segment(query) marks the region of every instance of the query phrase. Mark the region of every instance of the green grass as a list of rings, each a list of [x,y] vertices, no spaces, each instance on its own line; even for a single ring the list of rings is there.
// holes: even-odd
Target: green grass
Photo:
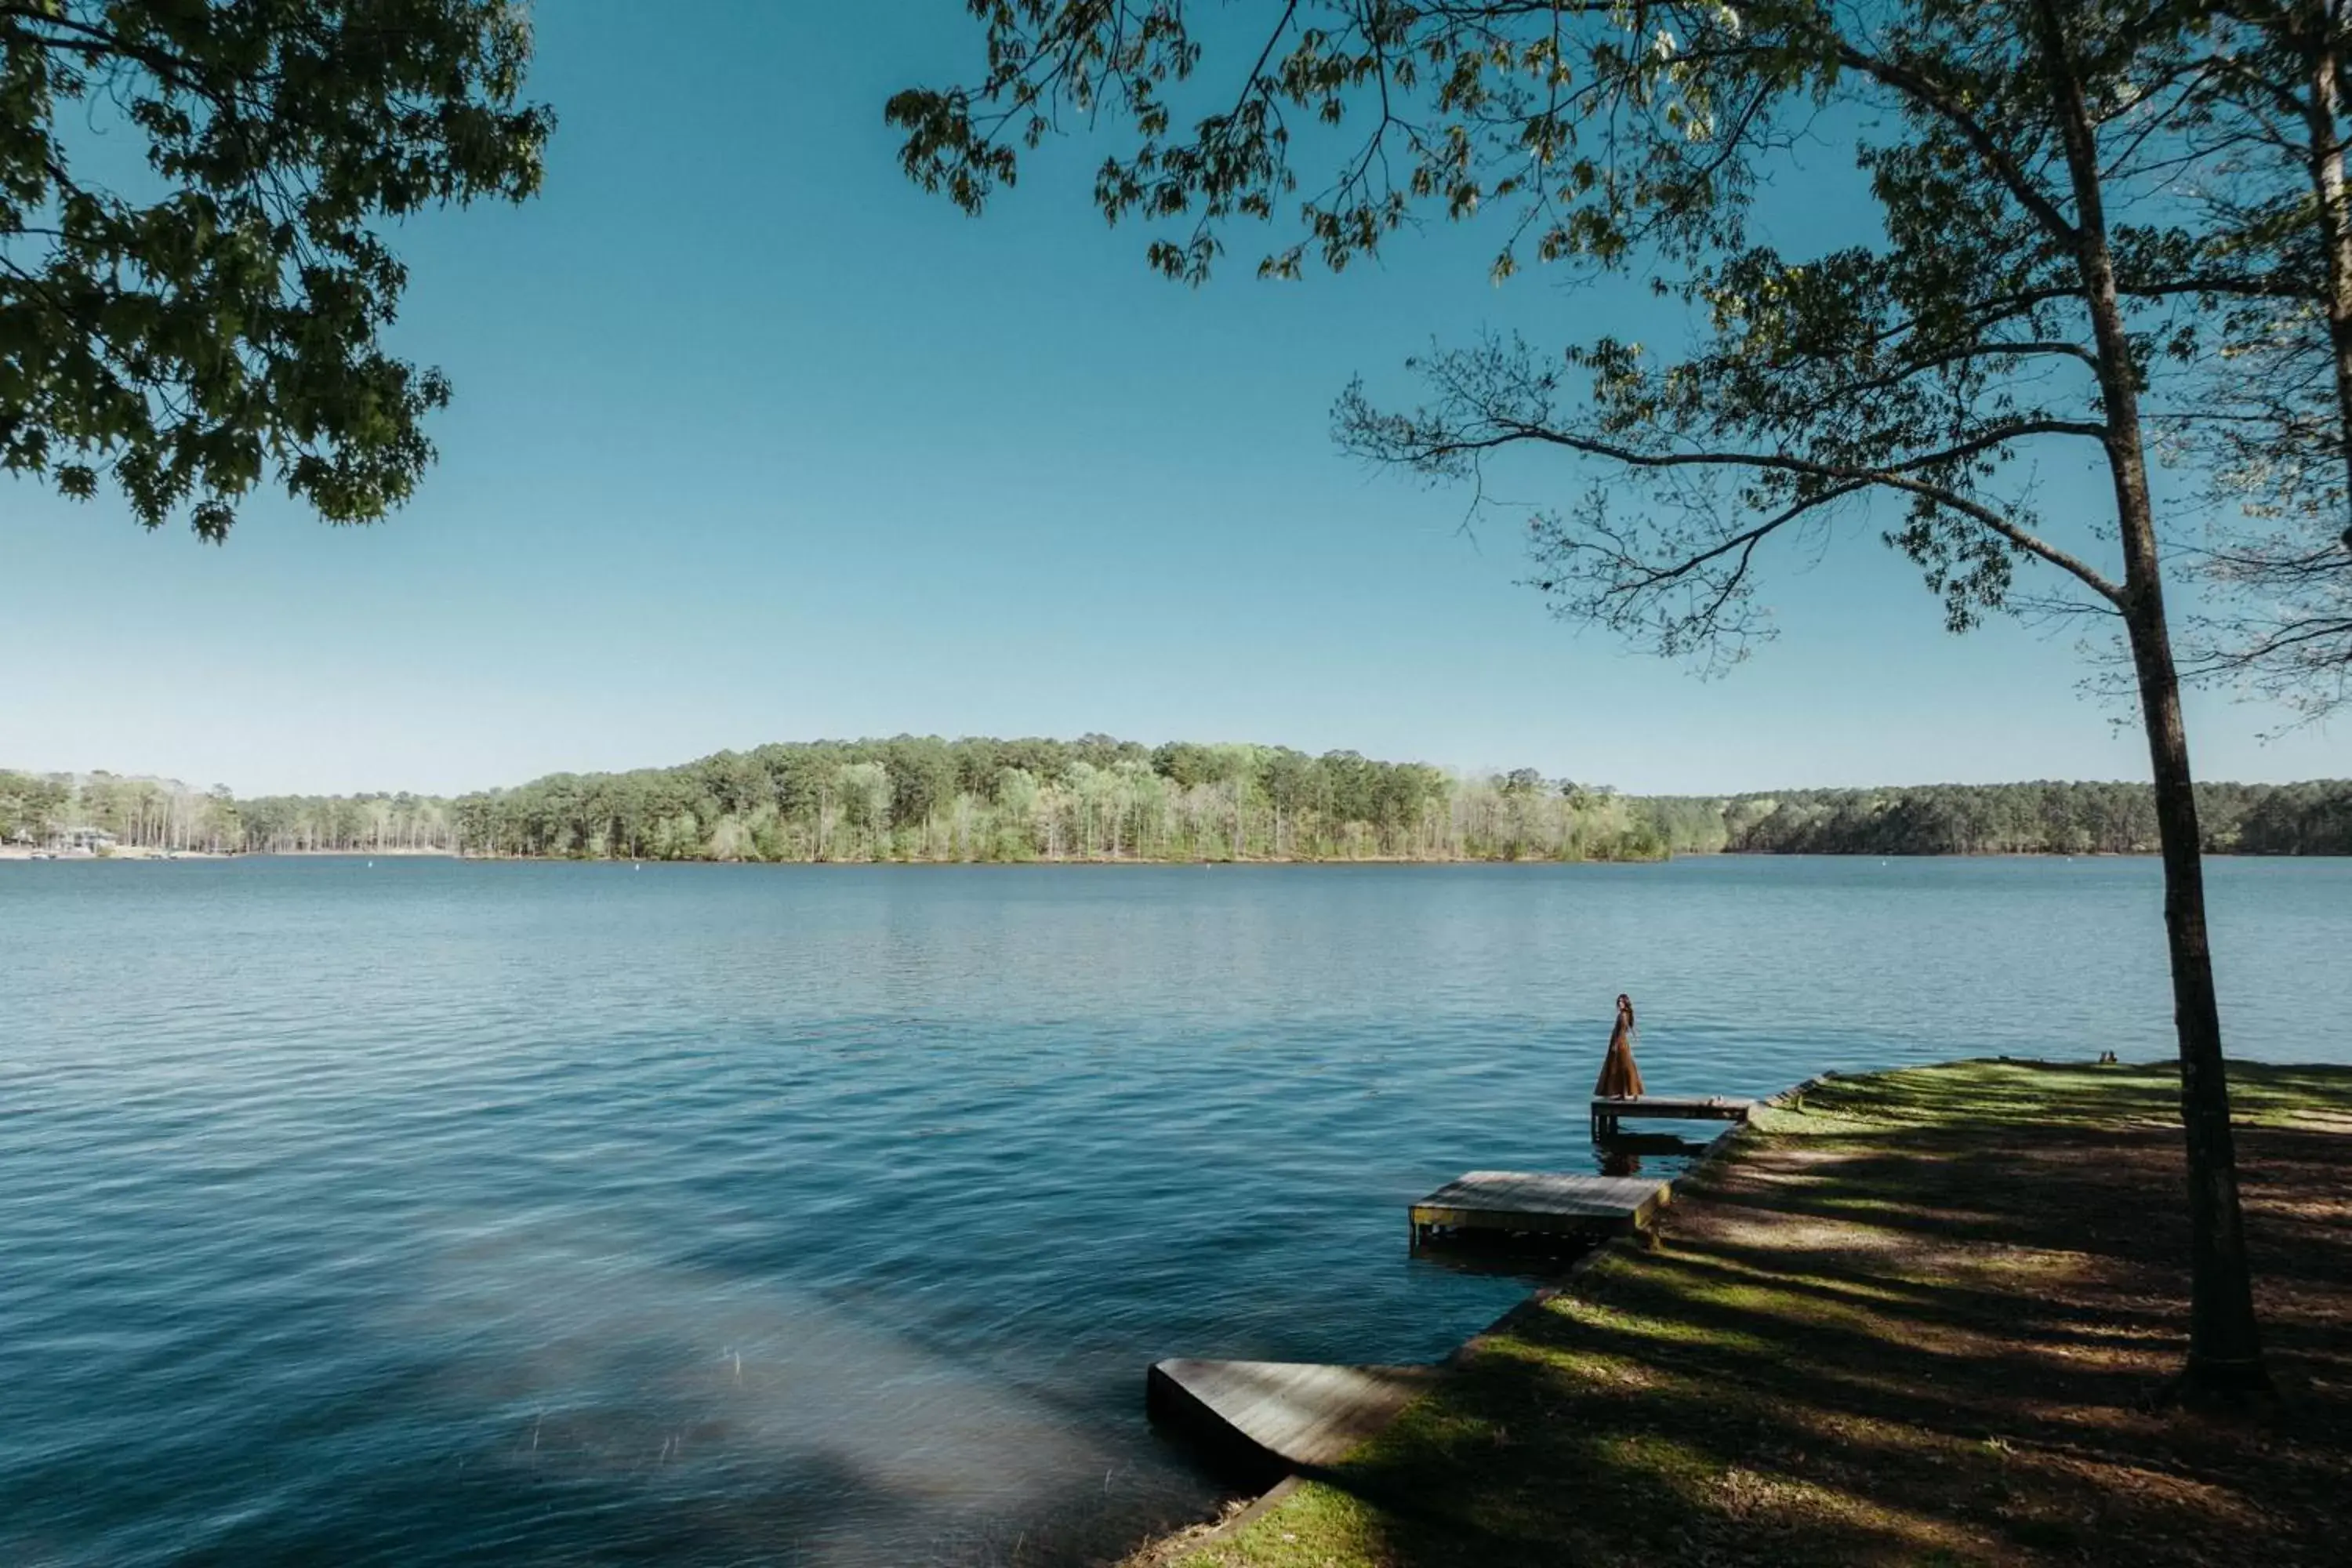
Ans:
[[[2175,1563],[2336,1561],[2352,1486],[2352,1068],[2234,1067],[2242,1168],[2269,1345],[2286,1399],[2261,1419],[2232,1423],[2143,1408],[2182,1348],[2186,1253],[2174,1077],[2162,1068],[1971,1062],[1834,1081],[1795,1110],[1766,1112],[1733,1152],[1679,1189],[1662,1247],[1612,1250],[1557,1295],[1524,1305],[1385,1434],[1237,1531],[1145,1554],[1197,1567],[1495,1564]]]

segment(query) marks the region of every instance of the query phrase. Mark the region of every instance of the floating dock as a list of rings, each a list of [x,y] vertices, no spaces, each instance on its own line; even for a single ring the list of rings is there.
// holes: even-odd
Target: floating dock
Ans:
[[[1470,1172],[1411,1205],[1412,1241],[1416,1247],[1438,1231],[1472,1229],[1547,1235],[1602,1237],[1632,1233],[1646,1225],[1668,1199],[1668,1184],[1654,1178],[1539,1173]]]
[[[1147,1410],[1154,1421],[1186,1436],[1222,1469],[1253,1480],[1265,1480],[1286,1472],[1328,1467],[1385,1426],[1403,1407],[1430,1388],[1438,1369],[1423,1366],[1358,1366],[1267,1362],[1170,1359],[1151,1365],[1147,1376]]]
[[[1748,1121],[1756,1103],[1753,1100],[1721,1096],[1683,1097],[1642,1096],[1615,1098],[1596,1096],[1591,1102],[1591,1131],[1598,1136],[1615,1132],[1622,1119]]]

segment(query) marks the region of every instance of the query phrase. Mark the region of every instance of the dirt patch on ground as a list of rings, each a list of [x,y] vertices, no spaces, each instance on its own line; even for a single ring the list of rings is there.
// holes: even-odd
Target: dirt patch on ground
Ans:
[[[1679,1192],[1659,1249],[1615,1253],[1479,1341],[1454,1378],[1367,1448],[1231,1534],[1160,1555],[1196,1564],[1921,1563],[2336,1564],[2352,1553],[2352,1069],[2237,1068],[2241,1172],[2267,1347],[2283,1398],[2251,1419],[2147,1408],[2185,1349],[2187,1238],[2175,1080],[2161,1070],[1972,1062],[1839,1082],[1765,1124]]]

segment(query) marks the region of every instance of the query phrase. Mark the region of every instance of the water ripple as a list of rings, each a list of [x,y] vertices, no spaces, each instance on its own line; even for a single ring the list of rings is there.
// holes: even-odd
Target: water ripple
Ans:
[[[1143,1428],[1139,1372],[1165,1353],[1402,1361],[1441,1355],[1517,1296],[1522,1283],[1405,1255],[1402,1204],[1466,1167],[1585,1165],[1584,1098],[1617,990],[1643,1002],[1643,1068],[1657,1091],[1765,1092],[1813,1072],[1983,1054],[2163,1056],[2168,1023],[2155,867],[2147,862],[1723,862],[1646,868],[897,870],[289,862],[0,868],[0,1561],[65,1564],[474,1562],[903,1563],[1080,1560],[1210,1507],[1215,1495]],[[2352,865],[2305,862],[2214,866],[2215,932],[2233,1049],[2274,1059],[2343,1059]]]

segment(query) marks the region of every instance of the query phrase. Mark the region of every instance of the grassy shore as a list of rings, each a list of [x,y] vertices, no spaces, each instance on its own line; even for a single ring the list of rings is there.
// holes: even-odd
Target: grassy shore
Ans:
[[[1974,1062],[1840,1080],[1760,1124],[1681,1188],[1658,1249],[1614,1248],[1475,1341],[1449,1381],[1341,1467],[1302,1483],[1234,1529],[1157,1544],[1137,1562],[1327,1568],[1377,1564],[2341,1563],[2352,1533],[2352,1068],[2235,1068],[2242,1176],[2269,1349],[2284,1397],[2272,1413],[2242,1421],[2144,1408],[2181,1352],[2187,1251],[2175,1079],[2163,1070]]]

